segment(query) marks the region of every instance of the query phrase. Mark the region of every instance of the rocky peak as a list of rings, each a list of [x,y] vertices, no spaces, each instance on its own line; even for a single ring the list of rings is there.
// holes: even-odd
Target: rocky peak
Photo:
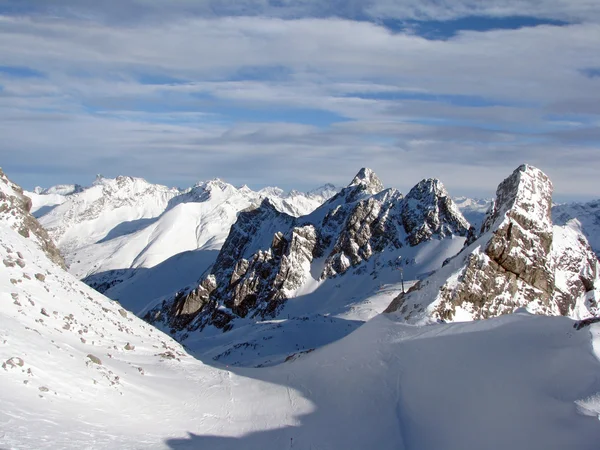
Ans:
[[[495,202],[485,222],[480,236],[434,275],[418,284],[410,291],[397,297],[386,311],[398,311],[409,321],[425,321],[435,319],[456,320],[456,316],[482,319],[512,312],[521,307],[527,307],[532,311],[545,314],[571,314],[585,297],[595,309],[595,296],[588,293],[594,290],[598,271],[595,259],[582,234],[553,227],[550,216],[552,185],[546,174],[531,166],[522,165],[499,185]],[[423,299],[430,299],[430,304],[422,304]]]
[[[402,211],[402,222],[407,234],[407,240],[412,247],[426,240],[430,239],[432,235],[438,235],[442,238],[454,234],[465,236],[471,227],[451,198],[440,180],[430,178],[421,181],[411,189],[404,199]]]
[[[233,268],[237,261],[242,258],[248,258],[264,244],[263,240],[265,236],[272,237],[278,227],[284,228],[294,223],[294,218],[284,213],[279,212],[268,197],[262,200],[261,204],[257,207],[251,207],[239,213],[237,220],[231,228],[228,236],[218,256],[212,271],[218,278],[223,273]]]
[[[106,179],[102,174],[97,174],[92,184],[94,186],[103,184]]]
[[[381,255],[373,266],[391,268],[395,262],[407,236],[413,236],[412,244],[416,245],[434,236],[442,238],[452,235],[465,236],[469,227],[440,182],[436,180],[425,180],[412,190],[411,203],[406,210],[403,195],[395,189],[384,189],[376,175],[368,169],[362,169],[350,184],[334,197],[310,214],[296,218],[278,212],[274,203],[267,197],[260,206],[241,212],[217,258],[210,275],[212,280],[189,294],[190,308],[185,305],[185,297],[177,298],[179,311],[198,311],[198,319],[187,328],[209,324],[221,326],[236,317],[265,317],[275,315],[285,300],[292,297],[311,279],[318,281],[343,275],[350,271],[360,274],[365,272],[367,262],[375,255]],[[409,234],[403,226],[409,219],[415,221]],[[177,326],[177,322],[170,322],[171,326]],[[402,212],[407,214],[403,221]]]
[[[24,195],[22,188],[9,180],[0,168],[0,220],[8,222],[10,226],[22,236],[36,241],[37,243],[46,254],[49,259],[63,268],[66,267],[63,259],[59,251],[46,231],[30,213],[31,205],[31,201],[28,197]]]
[[[508,218],[508,212],[516,220],[521,221],[524,226],[533,226],[537,228],[549,230],[552,224],[551,215],[553,186],[548,176],[538,169],[526,164],[522,164],[514,172],[499,185],[496,194],[496,198],[482,226],[482,233],[500,227]]]
[[[352,181],[347,187],[351,187],[360,186],[363,191],[372,195],[382,191],[384,187],[382,183],[375,173],[369,168],[362,168],[357,174]]]

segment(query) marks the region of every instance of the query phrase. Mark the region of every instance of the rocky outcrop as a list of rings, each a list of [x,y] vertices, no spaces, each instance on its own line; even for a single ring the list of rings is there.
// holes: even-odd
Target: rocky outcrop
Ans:
[[[595,289],[597,273],[595,257],[580,232],[575,238],[566,239],[561,227],[553,227],[551,219],[552,183],[544,173],[532,166],[522,165],[499,185],[494,204],[482,226],[481,235],[437,273],[417,285],[410,291],[397,297],[388,308],[387,312],[399,312],[406,320],[415,322],[437,320],[483,319],[511,312],[525,306],[532,312],[556,315],[573,313],[582,299]],[[570,248],[567,252],[563,245],[567,240]]]
[[[598,301],[600,301],[600,265],[593,250],[589,244],[581,228],[581,223],[576,219],[572,219],[563,226],[554,226],[553,242],[551,252],[551,264],[554,268],[554,275],[555,281],[553,299],[557,306],[561,315],[566,315],[582,320],[590,315],[598,315],[600,311],[598,307]]]
[[[454,234],[463,235],[470,229],[470,224],[466,221],[440,181],[432,178],[421,181],[412,188],[404,199],[402,211],[402,223],[407,234],[407,240],[412,247],[436,235],[442,238]]]
[[[286,299],[293,297],[311,278],[316,282],[345,274],[352,269],[360,270],[361,265],[377,254],[395,255],[388,265],[394,264],[398,256],[396,251],[408,245],[414,246],[431,239],[441,239],[455,235],[466,236],[470,227],[438,180],[425,180],[413,189],[408,203],[396,189],[384,189],[382,183],[370,169],[361,169],[352,182],[311,214],[297,218],[280,213],[270,201],[266,200],[257,208],[240,213],[211,271],[210,290],[205,287],[206,280],[197,288],[174,299],[171,306],[166,304],[158,310],[150,311],[150,317],[159,317],[176,330],[192,330],[209,324],[229,327],[231,320],[237,317],[275,317]],[[194,313],[197,317],[189,322],[188,318]]]
[[[388,246],[399,248],[403,246],[401,227],[400,208],[402,201],[402,195],[394,190],[388,190],[379,194],[357,202],[344,219],[343,225],[337,230],[337,239],[326,261],[321,275],[321,279],[329,278],[344,273],[350,268],[370,259],[373,254],[382,252]]]
[[[22,188],[10,181],[0,168],[0,219],[9,223],[11,227],[17,231],[22,236],[34,240],[46,254],[49,259],[63,268],[65,268],[65,263],[59,251],[46,231],[30,213],[31,205],[31,200],[23,194]]]

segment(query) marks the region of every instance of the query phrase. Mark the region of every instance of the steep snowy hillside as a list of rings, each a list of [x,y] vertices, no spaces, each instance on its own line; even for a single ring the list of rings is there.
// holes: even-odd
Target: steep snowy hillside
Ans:
[[[553,226],[550,214],[552,202],[552,184],[546,174],[533,167],[524,164],[499,185],[495,202],[484,222],[481,235],[436,273],[414,286],[408,293],[399,295],[388,308],[387,312],[397,312],[403,319],[413,323],[425,323],[437,320],[457,321],[487,318],[512,312],[521,307],[526,307],[532,312],[551,315],[567,315],[579,318],[588,317],[598,312],[597,302],[600,297],[600,265],[579,228],[579,222],[570,222],[564,227]]]
[[[177,336],[196,350],[203,347],[202,338],[195,337],[193,332],[209,325],[227,330],[266,318],[303,318],[320,322],[319,314],[350,321],[346,332],[351,331],[352,326],[381,312],[396,291],[397,287],[380,296],[375,295],[387,285],[398,283],[401,269],[409,284],[440,267],[445,259],[457,253],[462,247],[470,228],[439,180],[428,179],[419,183],[404,197],[394,189],[385,189],[375,174],[368,169],[362,169],[349,185],[309,215],[296,218],[279,212],[268,199],[259,207],[240,214],[208,275],[200,283],[172,296],[150,302],[142,296],[117,297],[127,306],[150,321],[180,332]],[[278,356],[263,353],[265,364]],[[262,336],[267,341],[271,336]]]
[[[582,232],[586,237],[597,257],[600,257],[600,200],[595,200],[587,203],[577,203],[557,205],[552,208],[552,216],[553,222],[557,225],[564,225],[571,220],[576,218],[581,224],[582,228]]]
[[[91,187],[80,192],[69,195],[68,199],[40,218],[40,222],[48,231],[65,255],[69,266],[72,261],[71,254],[77,249],[97,242],[105,238],[111,233],[120,235],[136,229],[147,220],[157,217],[163,212],[172,198],[179,194],[179,190],[149,183],[143,179],[123,176],[111,179],[98,176]]]
[[[37,246],[43,250],[50,259],[61,267],[65,266],[64,261],[59,251],[46,231],[30,213],[31,207],[31,200],[25,196],[21,187],[11,182],[0,168],[0,220],[6,226],[16,231],[23,237],[32,240]]]
[[[314,449],[449,450],[564,449],[595,450],[600,439],[600,323],[578,329],[569,318],[532,316],[522,313],[484,321],[417,327],[398,322],[390,315],[380,315],[352,333],[330,345],[308,352],[295,352],[278,366],[253,369],[221,366],[215,359],[195,360],[178,343],[74,278],[48,259],[36,239],[24,236],[14,223],[27,224],[28,231],[34,221],[22,203],[15,201],[15,187],[2,175],[0,210],[15,212],[0,215],[0,258],[5,262],[0,274],[0,419],[0,445],[4,448],[33,449],[253,449]],[[222,339],[241,330],[218,335]],[[245,352],[257,354],[251,346]]]

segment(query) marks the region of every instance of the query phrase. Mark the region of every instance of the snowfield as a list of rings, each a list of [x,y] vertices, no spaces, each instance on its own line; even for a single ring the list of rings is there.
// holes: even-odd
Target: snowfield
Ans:
[[[520,313],[478,322],[416,326],[396,322],[392,315],[378,315],[341,339],[310,352],[291,355],[287,362],[264,368],[225,367],[210,358],[194,359],[177,343],[51,263],[35,244],[1,223],[0,228],[0,259],[16,264],[3,265],[0,274],[0,405],[0,447],[24,449],[90,448],[97,449],[413,449],[417,450],[512,449],[597,449],[600,438],[599,406],[600,378],[600,324],[575,331],[569,318],[536,316]]]

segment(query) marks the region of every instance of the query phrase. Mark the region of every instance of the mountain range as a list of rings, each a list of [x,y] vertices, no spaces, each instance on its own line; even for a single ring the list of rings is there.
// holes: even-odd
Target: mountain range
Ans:
[[[600,287],[594,220],[598,203],[552,206],[552,183],[541,170],[523,164],[499,184],[494,201],[453,199],[438,179],[424,179],[405,195],[384,185],[370,169],[361,169],[344,189],[327,186],[306,194],[271,188],[256,192],[215,179],[184,190],[164,187],[131,177],[98,178],[91,187],[63,186],[27,193],[0,172],[0,250],[4,270],[0,271],[2,388],[1,443],[11,448],[345,448],[418,449],[595,448],[600,437],[599,324],[595,324]]]

